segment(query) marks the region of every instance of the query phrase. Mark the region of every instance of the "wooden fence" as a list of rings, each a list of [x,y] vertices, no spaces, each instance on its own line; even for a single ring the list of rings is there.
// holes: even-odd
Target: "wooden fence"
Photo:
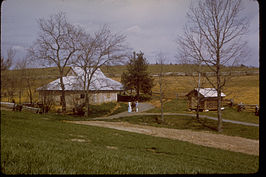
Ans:
[[[255,116],[256,114],[258,117],[259,113],[259,105],[251,104],[243,104],[241,103],[237,105],[237,111],[240,112],[244,111],[251,112],[255,112]]]
[[[242,104],[244,103],[235,104],[232,99],[224,99],[223,102],[223,106],[225,106],[236,107],[238,112],[243,112],[243,111],[256,113],[254,114],[258,116],[259,114],[259,105],[253,104]]]

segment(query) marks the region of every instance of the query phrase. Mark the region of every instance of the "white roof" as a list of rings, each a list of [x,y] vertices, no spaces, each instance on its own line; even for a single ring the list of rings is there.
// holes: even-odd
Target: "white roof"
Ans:
[[[84,70],[80,67],[72,67],[72,69],[76,74],[78,76],[83,76],[85,75]],[[96,72],[95,70],[93,77],[94,76],[98,78],[107,78],[104,74],[100,69],[101,68],[97,68]],[[92,69],[90,68],[87,69],[87,74],[90,74],[92,71]]]
[[[217,97],[218,93],[217,95],[217,92],[215,88],[200,88],[199,91],[199,93],[205,97]],[[227,96],[223,93],[221,93],[221,95],[222,97]],[[196,91],[198,91],[198,88],[195,88]]]
[[[111,79],[105,76],[100,69],[97,69],[93,75],[91,81],[91,83],[89,89],[90,90],[94,91],[99,90],[105,90],[109,91],[114,90],[123,90],[123,85],[119,82]],[[63,77],[63,81],[65,88],[65,90],[84,90],[84,85],[83,81],[84,75],[83,76],[84,71],[81,68],[77,67],[72,67],[73,71],[78,75],[74,76],[69,76]],[[62,90],[61,86],[60,85],[60,79],[57,79],[44,86],[37,89],[38,90]],[[87,87],[87,82],[86,85]]]

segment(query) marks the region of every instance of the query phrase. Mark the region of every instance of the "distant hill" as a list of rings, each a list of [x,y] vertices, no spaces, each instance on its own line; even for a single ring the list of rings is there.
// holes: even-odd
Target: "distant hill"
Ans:
[[[164,73],[168,73],[170,76],[172,72],[173,74],[174,75],[180,73],[181,76],[183,72],[186,75],[190,75],[197,70],[198,66],[190,64],[167,64],[163,66],[164,72]],[[102,70],[107,76],[112,77],[120,77],[122,73],[126,71],[127,70],[126,65],[117,65],[115,66],[105,66],[101,68]],[[223,72],[227,72],[230,70],[234,72],[240,72],[239,76],[240,75],[246,75],[245,73],[252,75],[254,74],[258,74],[260,68],[241,66],[238,67],[223,67]],[[148,68],[148,72],[149,71],[151,75],[155,75],[159,73],[160,71],[160,65],[156,64],[150,64]],[[212,72],[208,66],[202,64],[201,69],[204,72]]]
[[[32,76],[33,77],[37,79],[44,79],[53,80],[58,79],[59,75],[57,67],[49,67],[45,68],[29,68],[25,70],[31,71],[30,72]],[[170,73],[185,73],[186,75],[190,75],[194,72],[196,71],[197,67],[196,65],[186,64],[166,64],[168,65],[164,65],[164,73],[171,75]],[[126,65],[117,65],[113,66],[105,66],[101,67],[101,70],[109,77],[120,77],[122,73],[126,71],[127,70]],[[258,74],[260,68],[241,66],[238,67],[223,67],[225,72],[230,70],[230,68],[233,72],[248,73],[251,75],[254,74]],[[160,71],[160,65],[154,64],[150,64],[148,68],[148,70],[151,75],[155,75],[159,73]],[[16,75],[17,74],[19,74],[20,70],[10,70],[2,73],[3,75],[12,73]],[[211,72],[211,71],[208,67],[203,65],[201,68],[203,72]],[[65,74],[69,71],[70,67],[66,67],[65,72]]]

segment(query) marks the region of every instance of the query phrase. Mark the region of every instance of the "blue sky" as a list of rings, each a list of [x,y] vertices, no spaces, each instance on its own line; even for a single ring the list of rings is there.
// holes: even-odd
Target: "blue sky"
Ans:
[[[113,32],[123,33],[128,37],[126,41],[131,48],[137,52],[141,50],[150,63],[155,63],[157,54],[161,52],[165,55],[168,63],[176,63],[177,59],[175,58],[177,46],[175,41],[178,35],[183,33],[183,28],[187,20],[186,13],[189,7],[191,0],[6,0],[2,3],[1,26],[1,44],[2,56],[6,57],[6,50],[11,47],[16,50],[16,60],[20,60],[24,57],[26,50],[37,38],[39,30],[37,19],[42,18],[47,18],[51,15],[61,11],[65,12],[70,22],[83,27],[89,32],[93,32],[100,28],[103,24],[108,24]],[[249,59],[244,64],[248,66],[259,66],[259,17],[258,2],[251,0],[242,0],[244,9],[243,14],[249,18],[250,22],[249,32],[247,36],[248,46],[251,50]],[[192,0],[194,3],[198,0]]]

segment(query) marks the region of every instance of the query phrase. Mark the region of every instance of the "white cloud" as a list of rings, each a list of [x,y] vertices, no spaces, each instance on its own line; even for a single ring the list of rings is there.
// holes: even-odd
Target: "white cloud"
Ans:
[[[142,50],[146,56],[153,56],[154,51],[162,51],[170,58],[174,56],[176,47],[173,41],[178,34],[182,35],[183,31],[182,29],[186,21],[186,13],[190,3],[195,1],[189,0],[102,0],[23,0],[23,2],[16,0],[8,0],[3,3],[3,10],[1,18],[2,32],[2,39],[1,46],[3,50],[11,46],[15,46],[16,50],[23,51],[36,39],[39,29],[35,19],[42,18],[46,18],[60,11],[65,12],[70,22],[81,26],[89,33],[96,31],[104,24],[108,24],[114,33],[121,32],[127,34],[127,42],[137,51]],[[248,38],[250,45],[257,50],[253,50],[258,56],[258,31],[258,17],[254,18],[258,8],[256,2],[248,0],[244,0],[247,11],[243,14],[250,14],[251,22],[251,34]]]
[[[23,46],[15,45],[11,47],[13,48],[12,49],[16,50],[17,51],[24,51],[25,49]]]
[[[133,25],[135,26],[132,26],[126,29],[127,32],[132,33],[140,33],[141,32],[141,28],[137,25]]]

